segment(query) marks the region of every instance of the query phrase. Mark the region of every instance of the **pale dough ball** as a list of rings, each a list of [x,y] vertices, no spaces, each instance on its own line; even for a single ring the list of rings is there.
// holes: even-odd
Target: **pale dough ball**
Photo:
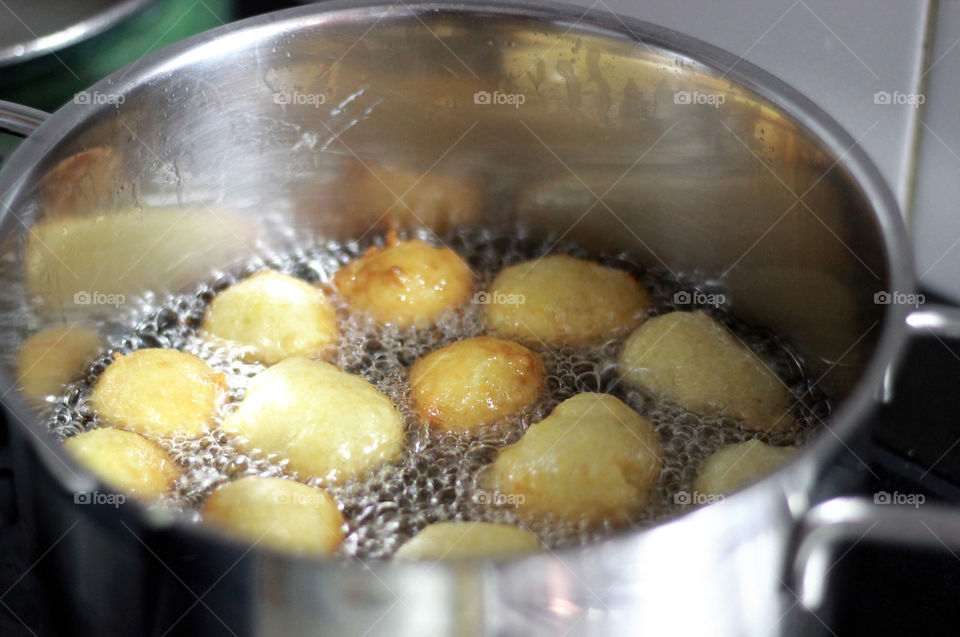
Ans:
[[[589,526],[624,522],[647,501],[648,491],[659,475],[662,451],[659,437],[649,421],[615,397],[606,394],[582,393],[564,401],[545,419],[529,428],[520,441],[501,450],[497,458],[481,477],[481,486],[499,496],[513,496],[520,514],[530,518],[552,515],[573,524],[584,522]]]
[[[351,307],[371,315],[378,323],[393,324],[403,328],[415,325],[419,327],[433,324],[445,310],[457,307],[469,299],[473,290],[474,276],[468,266],[459,255],[446,247],[434,247],[421,240],[398,241],[391,234],[386,248],[371,247],[365,254],[339,270],[334,279],[337,290]]]
[[[84,369],[96,356],[103,344],[99,335],[90,329],[79,326],[50,328],[37,333],[26,340],[21,347],[17,362],[17,380],[24,394],[35,400],[58,394],[70,382],[78,377]]]
[[[331,554],[342,543],[344,519],[335,500],[324,490],[283,478],[265,478],[251,476],[227,483],[217,488],[208,500],[203,510],[203,520],[240,540],[288,552],[323,556]]]
[[[487,324],[498,335],[528,343],[552,345],[566,344],[577,345],[597,344],[626,332],[640,323],[652,302],[643,287],[628,273],[565,255],[556,255],[515,265],[502,270],[495,278],[484,298]]]
[[[297,278],[271,270],[263,270],[223,290],[212,300],[205,316],[202,328],[202,335],[218,338],[249,348],[248,360],[254,360],[269,365],[295,354],[314,355],[324,354],[335,345],[339,335],[335,312],[321,290]]]
[[[704,461],[694,486],[700,494],[721,495],[730,493],[772,472],[793,457],[799,450],[794,447],[774,447],[753,438],[746,442],[724,446],[713,453]]]
[[[428,525],[400,547],[394,557],[399,560],[424,560],[437,561],[445,559],[466,558],[488,558],[509,557],[538,550],[541,546],[538,539],[532,532],[511,525],[481,522],[442,522]]]
[[[64,441],[63,448],[109,486],[137,497],[156,498],[166,493],[182,472],[166,452],[154,443],[138,434],[123,430],[108,428],[100,428],[78,434]]]
[[[545,389],[545,367],[539,355],[523,346],[509,341],[483,336],[460,341],[435,351],[417,360],[411,368],[409,380],[416,408],[421,417],[435,428],[448,431],[476,433],[485,425],[522,410],[532,404]]]
[[[238,409],[224,419],[222,429],[238,437],[238,444],[246,450],[258,449],[267,453],[276,453],[289,459],[289,467],[303,479],[320,478],[330,484],[357,477],[399,457],[405,442],[402,419],[393,402],[361,377],[343,371],[327,362],[294,356],[260,373],[252,380]]]
[[[175,435],[198,437],[206,431],[208,424],[227,391],[225,376],[215,371],[195,355],[171,349],[152,348],[139,350],[126,355],[118,354],[96,382],[91,397],[91,403],[104,425],[129,429],[139,433],[158,436]]]
[[[722,325],[703,312],[673,312],[648,320],[629,337],[620,355],[621,374],[627,383],[679,404],[690,411],[700,414],[720,412],[740,420],[747,429],[763,431],[784,431],[795,427],[795,421],[790,412],[790,395],[785,385],[754,353],[742,344]]]

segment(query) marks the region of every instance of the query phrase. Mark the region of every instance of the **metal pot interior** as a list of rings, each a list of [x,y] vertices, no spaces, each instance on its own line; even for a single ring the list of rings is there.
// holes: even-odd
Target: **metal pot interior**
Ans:
[[[890,253],[895,211],[865,161],[817,111],[763,73],[708,47],[648,25],[626,26],[610,14],[592,14],[580,20],[555,9],[409,7],[305,9],[223,29],[143,60],[91,89],[91,103],[67,105],[23,147],[1,176],[5,198],[3,257],[9,282],[2,295],[7,353],[31,332],[52,324],[80,321],[109,330],[118,312],[138,310],[77,302],[85,292],[137,298],[189,289],[218,272],[289,245],[292,238],[351,239],[385,230],[384,207],[356,205],[364,187],[352,180],[374,165],[471,182],[483,196],[464,218],[456,201],[439,204],[427,218],[406,217],[401,222],[441,233],[453,225],[508,227],[517,224],[601,250],[630,250],[648,264],[723,286],[740,318],[776,330],[796,343],[832,396],[841,403],[863,376],[879,342],[888,306],[874,304],[874,294],[900,282]],[[4,361],[11,379],[13,356]]]

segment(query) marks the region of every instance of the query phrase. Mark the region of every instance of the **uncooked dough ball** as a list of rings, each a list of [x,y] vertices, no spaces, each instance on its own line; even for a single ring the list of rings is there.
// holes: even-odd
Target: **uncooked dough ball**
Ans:
[[[520,514],[529,518],[551,515],[573,524],[584,523],[593,527],[604,522],[623,523],[646,502],[649,489],[659,475],[662,454],[660,439],[649,421],[615,397],[606,394],[582,393],[564,401],[545,419],[529,428],[520,441],[501,450],[497,458],[481,477],[481,486],[499,496],[513,496]]]
[[[271,270],[264,270],[228,287],[212,300],[204,318],[202,332],[205,336],[218,338],[249,348],[248,360],[254,360],[269,365],[295,354],[320,355],[335,346],[339,334],[334,310],[321,290],[297,278]]]
[[[774,447],[755,439],[746,442],[724,446],[717,450],[706,459],[695,482],[695,488],[699,493],[713,495],[730,493],[772,472],[793,457],[799,450],[794,447]]]
[[[87,328],[79,326],[66,326],[48,329],[34,334],[23,343],[17,362],[17,380],[24,394],[34,399],[38,399],[57,394],[70,382],[79,376],[88,363],[92,361],[102,347],[102,341],[98,334]]]
[[[474,276],[464,260],[449,248],[435,247],[421,240],[398,241],[391,233],[386,248],[371,247],[364,255],[340,269],[333,279],[338,291],[352,308],[367,313],[380,323],[397,325],[402,328],[413,326],[421,327],[434,323],[444,311],[457,307],[469,299],[473,290]]]
[[[742,344],[722,325],[703,312],[673,312],[648,320],[629,337],[620,356],[621,373],[628,384],[677,403],[695,413],[721,412],[742,421],[746,429],[762,431],[784,431],[795,427],[795,421],[790,412],[790,395],[785,385],[754,353]]]
[[[528,343],[552,345],[569,344],[578,346],[596,344],[623,334],[640,323],[651,302],[644,288],[629,273],[565,255],[556,255],[515,265],[502,270],[495,278],[484,298],[487,324],[498,335]]]
[[[481,522],[442,522],[432,524],[424,528],[399,548],[394,557],[399,560],[426,560],[435,561],[458,558],[488,558],[509,557],[538,550],[540,546],[538,538],[532,532],[511,525]]]
[[[109,486],[136,497],[155,498],[165,494],[182,472],[166,452],[154,443],[138,434],[123,430],[108,428],[100,428],[81,433],[64,441],[63,448]]]
[[[303,479],[320,478],[329,484],[357,477],[399,456],[403,448],[404,434],[401,416],[390,399],[361,377],[343,371],[327,362],[295,356],[263,371],[252,380],[238,409],[224,419],[222,429],[238,437],[238,444],[245,449],[278,454],[289,459],[289,467]]]
[[[174,435],[197,437],[203,434],[216,410],[226,395],[227,387],[224,375],[215,371],[195,355],[171,349],[153,348],[138,350],[126,355],[118,354],[96,382],[91,397],[91,403],[104,425],[129,429],[142,434],[159,436]]]
[[[491,337],[477,337],[461,341],[435,351],[417,360],[410,370],[410,382],[417,411],[431,426],[444,431],[477,433],[483,426],[520,411],[533,403],[545,388],[545,368],[540,356],[522,345]]]
[[[324,490],[290,480],[279,478],[245,477],[218,487],[208,500],[203,510],[203,520],[240,540],[296,554],[329,555],[342,543],[344,520],[335,500]]]

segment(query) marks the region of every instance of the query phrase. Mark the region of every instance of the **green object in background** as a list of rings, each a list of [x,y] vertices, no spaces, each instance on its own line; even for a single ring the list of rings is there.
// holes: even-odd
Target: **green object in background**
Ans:
[[[8,157],[14,151],[21,141],[20,139],[11,135],[4,134],[0,134],[0,167],[2,167],[2,163],[6,157]]]
[[[179,40],[230,21],[235,17],[235,2],[231,0],[159,0],[138,13],[97,35],[62,49],[31,59],[0,68],[0,99],[24,104],[50,112],[73,99],[76,94],[118,69],[143,56]],[[0,143],[0,153],[7,149]]]

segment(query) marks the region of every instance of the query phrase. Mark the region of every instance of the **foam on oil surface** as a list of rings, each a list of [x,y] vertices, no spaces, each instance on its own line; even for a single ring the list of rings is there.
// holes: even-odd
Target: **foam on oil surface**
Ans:
[[[419,356],[459,340],[483,333],[482,304],[472,302],[428,329],[381,327],[338,306],[341,337],[334,364],[364,377],[398,405],[406,426],[407,446],[400,462],[382,467],[365,478],[328,488],[341,505],[349,530],[340,553],[365,559],[389,557],[405,540],[431,522],[455,520],[477,520],[519,523],[512,500],[477,488],[477,475],[495,456],[498,449],[519,439],[528,426],[544,417],[560,402],[580,392],[598,391],[614,393],[652,421],[663,442],[663,468],[648,504],[633,521],[634,526],[652,525],[690,509],[676,498],[681,491],[690,492],[701,462],[720,446],[757,437],[776,444],[804,444],[830,409],[827,400],[812,387],[797,356],[778,335],[740,323],[723,307],[704,307],[769,362],[794,395],[804,399],[793,408],[799,424],[797,431],[775,436],[747,432],[718,416],[699,416],[631,390],[620,384],[615,364],[622,340],[591,348],[563,347],[540,351],[548,370],[547,391],[533,407],[475,437],[439,434],[420,422],[413,411],[405,371]],[[57,402],[48,424],[61,439],[99,425],[88,403],[89,391],[114,354],[150,347],[176,348],[196,354],[226,375],[230,388],[229,400],[216,422],[241,401],[247,384],[264,366],[242,362],[239,352],[206,344],[197,334],[207,304],[219,290],[267,266],[324,286],[340,266],[361,254],[368,244],[331,242],[253,261],[241,272],[218,274],[194,293],[162,300],[145,299],[138,319],[117,329],[109,349],[89,369],[85,378],[69,386]],[[466,258],[478,276],[476,291],[482,290],[502,268],[547,253],[567,253],[630,271],[644,283],[654,302],[652,315],[675,310],[675,292],[691,285],[661,272],[643,270],[628,254],[596,255],[570,244],[555,245],[552,239],[517,233],[460,232],[443,238],[443,242]],[[216,426],[200,439],[163,439],[157,440],[186,471],[176,484],[170,503],[198,521],[203,502],[218,484],[247,475],[297,477],[279,456],[240,453]],[[588,542],[608,531],[546,520],[532,528],[548,547]]]

